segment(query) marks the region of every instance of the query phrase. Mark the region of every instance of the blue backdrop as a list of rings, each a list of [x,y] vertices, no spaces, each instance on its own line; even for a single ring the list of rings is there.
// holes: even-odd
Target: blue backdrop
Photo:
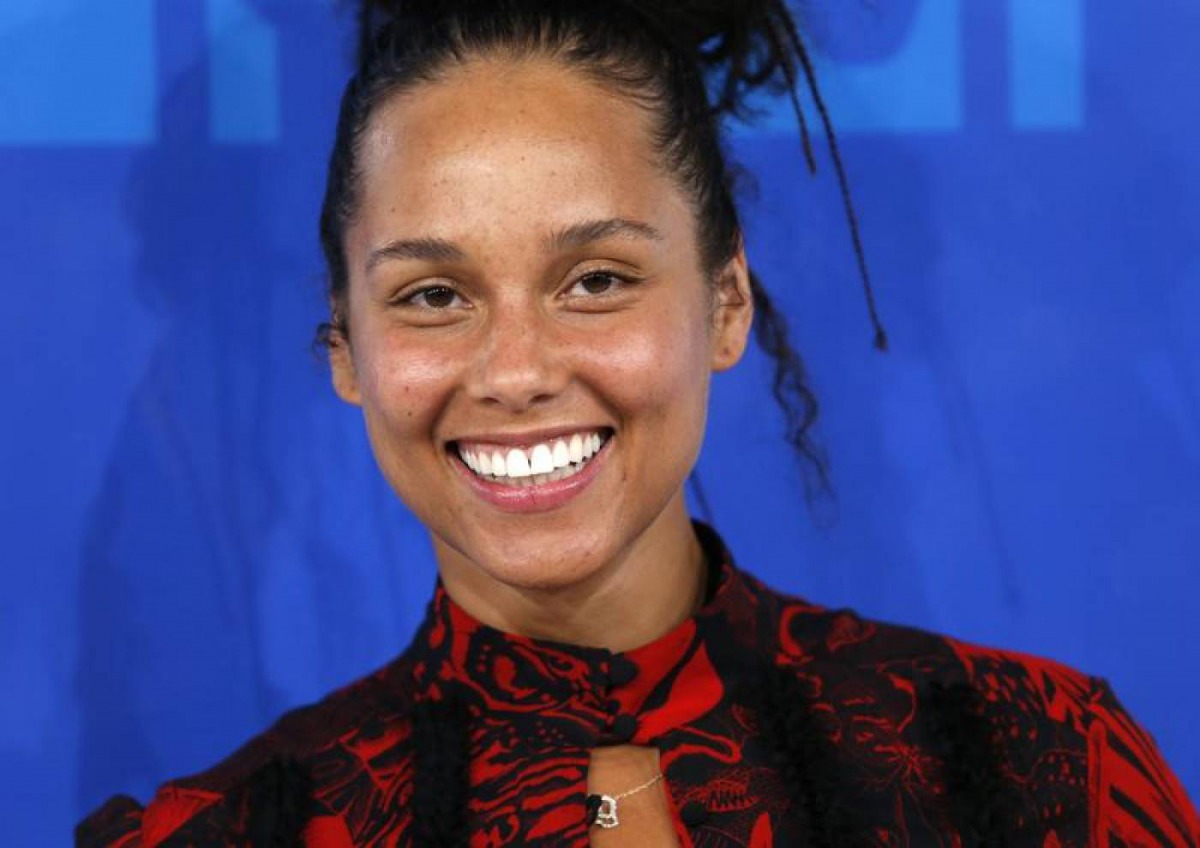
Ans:
[[[854,185],[893,352],[875,354],[830,169],[808,180],[788,113],[769,103],[760,127],[737,132],[734,151],[754,176],[745,205],[752,259],[788,310],[824,407],[819,434],[831,454],[838,501],[814,528],[766,386],[767,365],[758,354],[716,384],[711,430],[700,467],[717,521],[743,564],[782,588],[882,617],[1053,657],[1107,678],[1156,738],[1194,797],[1200,794],[1200,741],[1192,727],[1200,690],[1197,553],[1200,548],[1200,179],[1199,5],[1183,0],[893,0],[888,4],[812,2],[808,20]],[[0,608],[1,845],[61,845],[80,814],[118,790],[146,797],[162,779],[206,767],[277,715],[381,664],[404,647],[434,578],[425,536],[377,476],[356,411],[337,403],[308,344],[322,305],[315,221],[336,102],[351,52],[350,22],[326,0],[3,0],[0,7],[0,225],[5,311],[0,506],[5,568]]]

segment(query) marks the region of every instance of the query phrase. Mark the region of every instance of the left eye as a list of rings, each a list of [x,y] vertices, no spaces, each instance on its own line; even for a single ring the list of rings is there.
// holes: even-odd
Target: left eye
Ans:
[[[431,286],[413,293],[404,299],[409,303],[428,309],[439,311],[444,310],[456,305],[459,298],[458,293],[448,286]]]
[[[614,274],[603,272],[591,272],[582,277],[573,284],[569,292],[571,294],[600,295],[605,294],[620,286],[622,280]]]

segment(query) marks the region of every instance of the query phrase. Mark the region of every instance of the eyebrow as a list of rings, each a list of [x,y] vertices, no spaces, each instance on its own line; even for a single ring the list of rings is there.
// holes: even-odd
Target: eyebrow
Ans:
[[[572,248],[576,248],[609,238],[617,237],[635,239],[646,239],[654,241],[663,241],[663,234],[649,224],[639,221],[622,218],[610,218],[581,222],[556,231],[547,239],[546,246],[550,252]]]
[[[609,238],[645,239],[655,241],[663,241],[663,235],[659,230],[644,222],[622,218],[610,218],[580,222],[555,231],[545,241],[546,251],[551,252],[580,247]],[[398,239],[372,251],[366,263],[368,272],[385,260],[409,260],[439,262],[462,262],[466,260],[466,253],[450,240],[431,238]]]
[[[465,253],[453,243],[442,239],[432,238],[418,238],[414,239],[397,239],[371,252],[365,267],[369,271],[385,260],[412,260],[438,262],[460,262],[465,260]]]

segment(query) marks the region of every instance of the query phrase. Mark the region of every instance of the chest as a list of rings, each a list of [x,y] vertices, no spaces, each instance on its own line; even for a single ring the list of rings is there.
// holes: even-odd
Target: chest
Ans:
[[[344,819],[351,844],[423,844],[407,840],[440,815],[459,822],[470,846],[700,846],[837,845],[952,846],[960,844],[971,813],[948,789],[943,751],[930,738],[930,723],[917,720],[911,712],[885,709],[877,698],[852,699],[814,720],[812,706],[771,711],[723,692],[719,698],[680,712],[681,698],[673,696],[669,716],[652,701],[627,714],[618,699],[587,709],[497,709],[470,724],[463,798],[436,811],[426,799],[439,798],[436,743],[420,768],[413,757],[413,740],[348,740],[318,772],[344,778],[319,792],[325,804]],[[1013,761],[996,773],[1008,787],[1017,786],[1025,839],[1010,844],[1042,845],[1051,831],[1061,846],[1086,844],[1086,818],[1061,815],[1061,811],[1086,810],[1086,800],[1066,791],[1064,781],[1044,780],[1042,763]],[[601,828],[589,814],[589,794],[616,797],[616,828]],[[1060,775],[1081,775],[1087,770],[1085,757],[1060,751],[1053,770]]]

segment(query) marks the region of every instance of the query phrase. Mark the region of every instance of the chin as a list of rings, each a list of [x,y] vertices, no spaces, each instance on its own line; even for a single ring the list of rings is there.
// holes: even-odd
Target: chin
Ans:
[[[615,546],[602,540],[586,541],[578,539],[576,531],[566,531],[575,537],[569,543],[559,534],[540,534],[540,539],[526,538],[518,542],[498,540],[476,545],[471,543],[454,547],[467,566],[478,570],[497,583],[522,591],[562,591],[584,583],[604,569],[616,556]]]

